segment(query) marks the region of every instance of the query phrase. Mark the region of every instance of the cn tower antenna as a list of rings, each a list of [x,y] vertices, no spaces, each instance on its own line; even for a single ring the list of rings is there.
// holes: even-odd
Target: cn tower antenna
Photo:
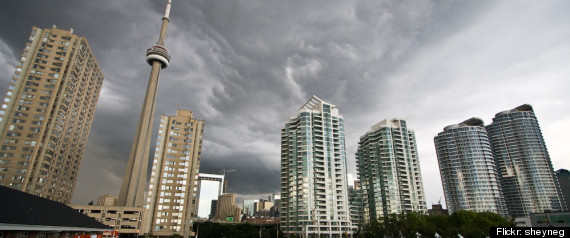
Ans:
[[[172,1],[170,0],[168,0],[166,8],[164,17],[169,18],[171,6]]]

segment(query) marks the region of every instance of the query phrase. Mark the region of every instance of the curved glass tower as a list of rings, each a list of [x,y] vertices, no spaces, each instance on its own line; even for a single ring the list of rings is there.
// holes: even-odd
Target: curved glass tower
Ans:
[[[538,213],[550,211],[562,211],[562,205],[557,181],[554,174],[552,165],[538,122],[531,105],[525,104],[510,110],[497,113],[493,119],[493,123],[486,127],[498,168],[508,210],[510,216],[515,217],[526,216],[531,213]]]
[[[493,212],[503,216],[506,216],[506,209],[496,167],[488,137],[482,120],[478,118],[471,118],[461,123],[448,126],[434,138],[442,182],[448,210],[452,213],[459,210],[467,210],[479,212]]]

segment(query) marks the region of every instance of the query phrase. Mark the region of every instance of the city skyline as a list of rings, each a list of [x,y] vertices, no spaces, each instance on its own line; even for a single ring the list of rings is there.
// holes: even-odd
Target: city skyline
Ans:
[[[235,173],[228,174],[228,192],[237,193],[240,199],[259,199],[279,190],[279,129],[292,113],[308,98],[315,95],[338,106],[345,118],[348,171],[355,175],[355,154],[359,137],[381,118],[403,118],[415,128],[428,208],[443,197],[433,138],[443,127],[474,116],[482,118],[487,125],[495,113],[525,103],[534,106],[555,170],[570,168],[570,153],[564,149],[570,129],[570,98],[565,93],[570,73],[565,64],[570,61],[570,44],[565,41],[570,32],[565,25],[570,4],[562,1],[543,3],[527,1],[519,2],[435,3],[429,2],[387,3],[382,1],[363,3],[332,2],[324,7],[320,2],[283,4],[278,2],[216,3],[179,1],[171,13],[174,20],[170,24],[168,44],[174,58],[171,67],[162,74],[154,128],[160,115],[170,115],[177,109],[190,110],[206,122],[200,173],[217,173],[223,169],[236,169]],[[76,34],[86,37],[106,77],[80,172],[73,203],[86,203],[105,193],[118,194],[132,141],[149,70],[143,53],[156,40],[165,1],[126,1],[105,3],[44,1],[7,2],[0,12],[0,93],[5,93],[31,27],[49,28],[53,23],[62,29],[74,28]],[[49,5],[67,6],[49,14],[42,11]],[[157,138],[154,130],[151,145]],[[255,175],[247,174],[252,170],[259,171]],[[258,182],[259,175],[268,179]],[[178,93],[181,98],[170,98]]]

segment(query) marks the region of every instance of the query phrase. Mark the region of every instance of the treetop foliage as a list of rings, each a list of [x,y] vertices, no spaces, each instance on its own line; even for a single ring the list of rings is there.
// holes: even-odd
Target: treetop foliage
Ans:
[[[457,238],[459,234],[466,238],[482,238],[489,237],[489,232],[491,227],[514,227],[515,223],[504,218],[492,212],[483,212],[479,213],[475,212],[462,210],[456,212],[451,215],[424,215],[417,213],[395,214],[391,214],[381,219],[373,221],[365,225],[356,233],[355,237],[362,238],[374,238],[378,237],[395,238],[399,238],[436,237],[436,233],[442,238]]]

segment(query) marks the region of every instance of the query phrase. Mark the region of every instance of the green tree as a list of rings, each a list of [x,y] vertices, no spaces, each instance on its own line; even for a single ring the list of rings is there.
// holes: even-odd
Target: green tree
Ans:
[[[490,227],[510,227],[515,225],[512,220],[508,220],[494,213],[488,212],[479,213],[470,211],[456,211],[452,216],[444,215],[425,215],[417,213],[395,214],[390,214],[377,221],[373,221],[363,226],[361,230],[357,231],[354,237],[363,238],[381,237],[396,238],[404,237],[409,238],[416,238],[418,234],[425,237],[434,237],[436,232],[443,238],[456,238],[460,234],[466,238],[471,238],[488,237],[489,233]]]

